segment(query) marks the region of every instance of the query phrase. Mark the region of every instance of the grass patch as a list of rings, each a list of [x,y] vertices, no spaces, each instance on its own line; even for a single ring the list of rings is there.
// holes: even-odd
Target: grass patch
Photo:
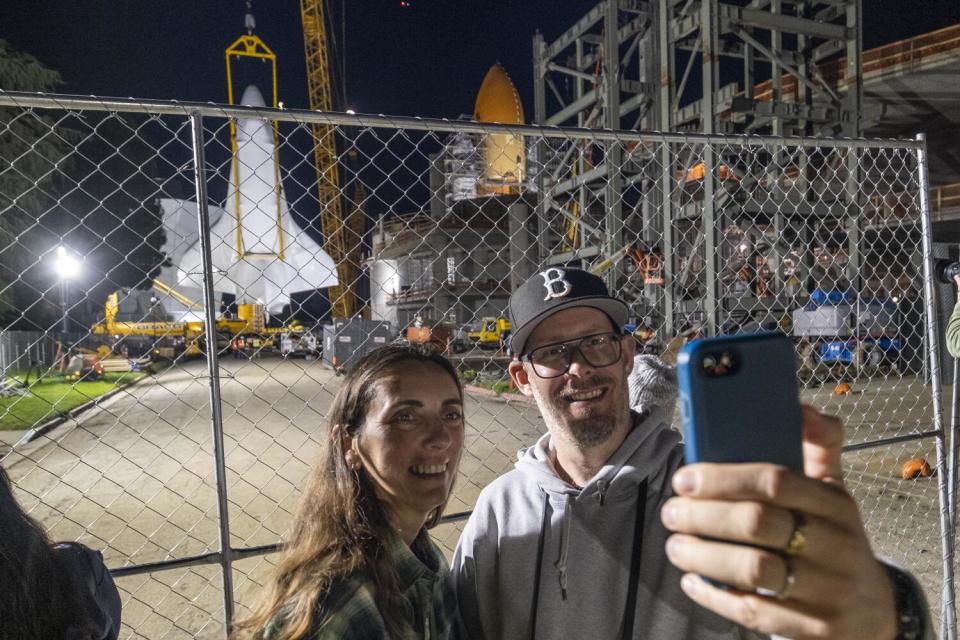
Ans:
[[[128,372],[126,373],[107,373],[102,380],[80,381],[69,381],[61,376],[48,376],[38,383],[31,383],[28,394],[23,396],[17,395],[0,398],[0,430],[23,430],[35,427],[103,395],[116,388],[130,383],[148,374],[141,372]]]
[[[516,388],[510,389],[510,380],[498,379],[494,379],[477,376],[470,380],[469,383],[476,386],[492,390],[498,393],[511,393],[516,394],[520,392]]]

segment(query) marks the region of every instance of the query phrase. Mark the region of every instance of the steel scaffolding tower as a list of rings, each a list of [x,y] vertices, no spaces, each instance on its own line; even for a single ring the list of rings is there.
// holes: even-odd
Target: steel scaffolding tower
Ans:
[[[537,124],[715,134],[722,133],[858,137],[863,129],[861,7],[860,0],[754,0],[748,4],[717,0],[604,0],[553,42],[547,43],[539,32],[534,37],[534,111]],[[631,242],[649,243],[662,236],[665,284],[661,292],[638,292],[638,313],[659,308],[669,334],[673,332],[674,312],[698,309],[708,333],[716,332],[724,304],[717,289],[718,233],[731,219],[732,195],[717,182],[723,165],[736,166],[708,144],[700,157],[684,145],[664,145],[656,158],[611,142],[603,149],[547,149],[542,142],[536,152],[540,262],[550,265],[612,256]],[[839,160],[847,166],[845,195],[821,215],[835,219],[846,231],[851,283],[858,278],[861,235],[858,160],[853,154]],[[790,166],[803,182],[810,163],[828,160],[799,155],[794,158],[766,158],[738,168],[744,180],[760,184],[763,172]],[[677,286],[690,277],[692,258],[681,265],[677,254],[682,234],[686,250],[703,252],[702,289],[696,299],[680,300]],[[702,197],[694,201],[677,198],[676,176],[693,173],[701,183]],[[791,208],[765,212],[777,238],[790,222]],[[845,63],[839,77],[825,77],[822,62],[845,55]],[[606,275],[611,286],[624,279],[622,269],[611,269]],[[768,260],[777,264],[782,249],[774,245]],[[794,203],[793,213],[806,214],[803,203]],[[680,226],[698,231],[679,234]]]

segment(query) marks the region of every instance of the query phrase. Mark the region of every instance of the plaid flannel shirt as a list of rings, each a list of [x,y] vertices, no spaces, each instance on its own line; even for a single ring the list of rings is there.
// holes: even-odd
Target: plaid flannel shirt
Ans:
[[[407,546],[398,535],[394,534],[385,543],[393,559],[405,607],[397,618],[403,621],[404,629],[398,635],[390,636],[375,600],[375,585],[370,577],[361,573],[355,573],[337,582],[321,599],[309,640],[387,640],[446,640],[455,636],[457,625],[457,608],[455,592],[449,579],[449,567],[443,555],[430,538],[426,530],[422,530],[411,547]],[[264,637],[269,640],[272,629],[280,625],[282,621],[269,625]]]

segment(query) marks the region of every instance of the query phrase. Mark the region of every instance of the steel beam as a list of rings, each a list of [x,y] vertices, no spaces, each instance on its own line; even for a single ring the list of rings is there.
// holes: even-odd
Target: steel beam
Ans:
[[[596,79],[596,76],[578,70],[565,67],[553,62],[548,62],[546,66],[547,71],[553,71],[565,74],[577,78],[581,78],[586,80],[592,82]]]
[[[544,139],[540,138],[537,143],[537,174],[536,179],[538,190],[535,212],[538,224],[537,245],[538,267],[543,264],[549,252],[549,220],[547,216],[546,189],[546,182],[545,178],[548,147]],[[538,30],[533,37],[534,103],[534,118],[536,123],[542,125],[547,124],[546,107],[546,66],[545,45],[542,34]]]
[[[714,171],[716,162],[713,145],[704,145],[702,155],[704,167],[703,186],[704,190],[701,226],[705,239],[705,286],[706,292],[704,307],[708,335],[716,335],[718,327],[717,300],[717,267],[716,242],[718,222],[714,199],[715,186]],[[702,0],[700,10],[700,19],[702,46],[702,89],[701,132],[711,135],[716,129],[715,91],[719,81],[719,61],[716,56],[716,48],[718,40],[718,11],[717,0]]]
[[[593,245],[589,245],[573,251],[569,251],[551,255],[545,263],[550,265],[565,264],[574,260],[594,257],[602,254],[601,248]]]
[[[857,116],[849,111],[827,106],[809,105],[801,103],[761,100],[755,100],[740,96],[733,98],[731,105],[732,111],[757,117],[773,118],[777,117],[782,118],[805,120],[818,124],[851,121]]]
[[[665,141],[660,145],[660,174],[659,178],[661,215],[662,219],[664,270],[664,306],[663,311],[665,336],[671,339],[674,335],[674,293],[675,289],[674,272],[675,259],[673,247],[673,234],[672,167],[673,163],[670,143]],[[657,126],[662,131],[668,131],[672,129],[673,80],[675,68],[675,51],[671,38],[671,6],[667,0],[658,0],[656,16],[657,34],[656,47],[658,54],[658,66],[660,86],[657,96],[658,113]]]
[[[606,5],[606,12],[604,18],[604,57],[603,62],[604,80],[604,124],[608,129],[620,130],[620,43],[618,27],[619,3],[611,0]],[[622,164],[623,149],[620,141],[606,143],[605,163],[609,169],[604,190],[605,223],[604,254],[611,255],[621,247],[623,231],[622,200]],[[604,276],[611,291],[616,290],[618,269],[610,269]]]
[[[742,26],[760,28],[824,39],[841,40],[848,40],[849,32],[847,27],[788,15],[737,7],[732,5],[721,5],[720,13],[724,19]]]
[[[819,88],[803,75],[793,66],[788,63],[779,53],[766,47],[750,35],[741,27],[735,27],[734,31],[742,40],[754,48],[771,62],[775,68],[786,72],[795,77],[799,82],[804,84],[814,91],[821,90],[829,94],[835,102],[839,102],[840,98],[832,88],[822,83]],[[774,76],[775,83],[781,75],[775,71]]]
[[[211,226],[208,206],[207,179],[204,148],[203,116],[198,112],[193,112],[190,116],[195,188],[198,216],[198,229],[202,267],[202,283],[205,323],[206,355],[209,380],[209,397],[211,412],[211,427],[214,455],[214,466],[217,489],[217,515],[219,535],[217,555],[221,569],[225,625],[229,634],[234,615],[234,596],[232,566],[232,549],[230,545],[230,525],[225,457],[222,407],[218,357],[219,351],[216,321],[217,308],[215,300],[211,240]]]
[[[636,17],[618,30],[618,40],[621,45],[636,34],[641,34],[647,30],[650,26],[651,22],[645,13]],[[594,65],[597,59],[595,54],[584,55],[579,67],[581,70]]]
[[[543,60],[548,60],[555,57],[572,44],[596,24],[604,18],[607,3],[613,2],[615,5],[617,0],[603,0],[588,12],[569,29],[557,39],[545,47],[542,54]]]
[[[597,99],[597,94],[596,90],[590,90],[582,96],[559,111],[546,119],[543,123],[550,126],[559,125],[567,121],[594,104]]]

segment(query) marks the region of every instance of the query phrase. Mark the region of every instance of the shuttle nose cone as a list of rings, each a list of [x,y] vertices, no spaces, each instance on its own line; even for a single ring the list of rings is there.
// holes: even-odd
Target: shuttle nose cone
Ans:
[[[240,104],[244,106],[258,107],[262,107],[266,106],[262,93],[260,91],[255,85],[251,84],[246,87],[241,98]]]

